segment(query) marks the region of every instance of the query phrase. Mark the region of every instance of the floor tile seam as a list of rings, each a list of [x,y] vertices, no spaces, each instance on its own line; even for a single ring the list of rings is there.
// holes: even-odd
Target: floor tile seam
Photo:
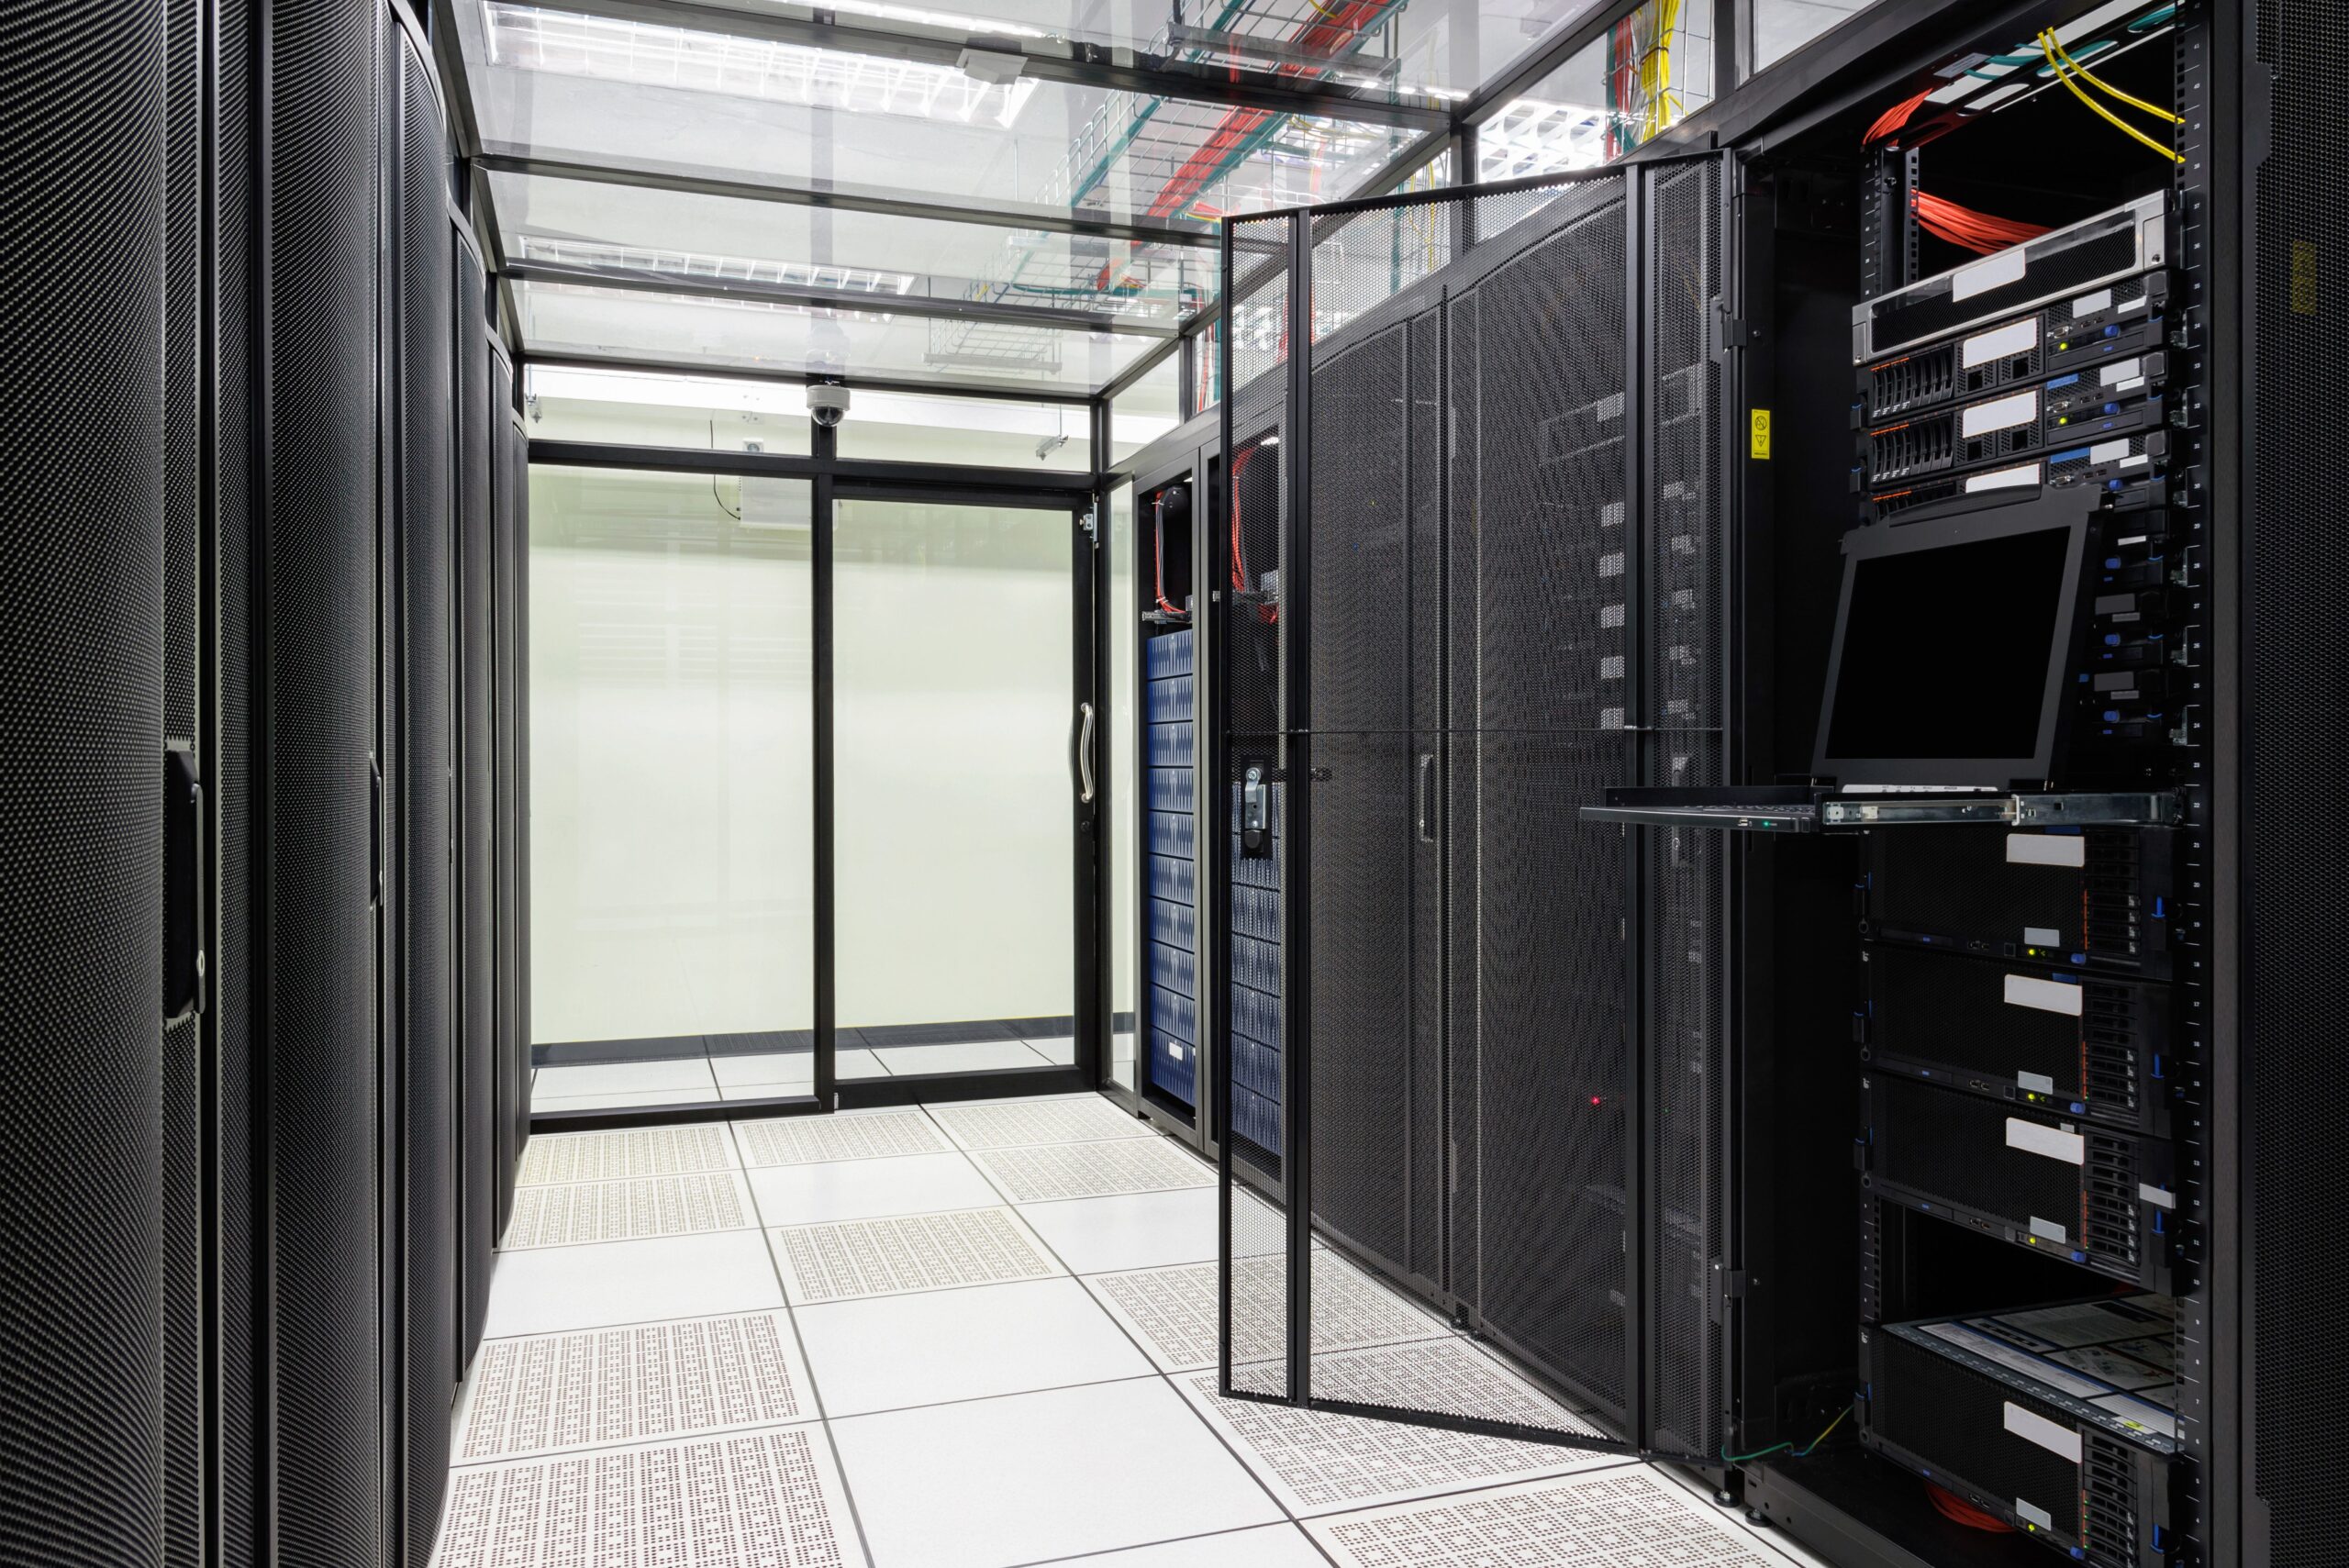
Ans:
[[[1224,1529],[1211,1530],[1060,1557],[1029,1560],[1014,1566],[1018,1568],[1061,1568],[1064,1564],[1087,1562],[1159,1547],[1216,1539],[1263,1530],[1295,1530],[1319,1553],[1320,1549],[1295,1520],[1285,1520],[1233,1527]]]
[[[791,1304],[771,1229],[764,1223],[763,1210],[753,1184],[751,1192],[752,1209],[759,1221],[758,1233],[773,1271],[784,1314],[790,1327],[808,1384],[809,1399],[818,1413],[818,1420],[852,1525],[859,1549],[867,1568],[878,1568],[854,1494],[854,1489],[825,1407],[818,1375]],[[724,1124],[740,1158],[747,1155],[737,1124],[729,1120]]]
[[[904,1405],[895,1405],[877,1409],[826,1414],[825,1420],[835,1424],[1033,1397],[1037,1396],[1148,1382],[1157,1375],[1154,1367],[1113,1377],[1085,1379],[1069,1383],[1054,1383],[1032,1388],[1016,1389]]]

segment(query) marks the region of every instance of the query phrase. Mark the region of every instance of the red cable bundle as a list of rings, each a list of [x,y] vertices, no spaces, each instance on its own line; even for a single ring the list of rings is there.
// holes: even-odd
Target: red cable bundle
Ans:
[[[1914,195],[1914,210],[1920,227],[1939,238],[1980,254],[1989,254],[2050,232],[2044,226],[1985,215],[1920,190]]]
[[[1954,1522],[1971,1529],[1994,1533],[2013,1533],[2013,1527],[1971,1506],[1939,1485],[1927,1482],[1926,1486],[1930,1499],[1937,1510]]]
[[[1863,138],[1864,144],[1871,144],[1890,136],[1906,125],[1912,115],[1926,100],[1932,89],[1928,88],[1894,106],[1873,123]]]

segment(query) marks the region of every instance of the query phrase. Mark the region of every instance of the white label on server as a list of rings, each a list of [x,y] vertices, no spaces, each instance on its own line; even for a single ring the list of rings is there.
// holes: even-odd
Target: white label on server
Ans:
[[[1951,295],[1954,302],[1961,302],[1990,290],[2007,285],[2025,277],[2026,262],[2023,245],[2015,245],[1983,261],[1957,271],[1952,276]]]
[[[2090,449],[2090,460],[2094,462],[2114,462],[2127,456],[2129,452],[2129,443],[2125,439],[2095,444]]]
[[[2099,378],[2103,385],[2111,386],[2124,381],[2143,381],[2143,360],[2142,356],[2103,367]]]
[[[2011,469],[1973,476],[1965,482],[1965,491],[1970,494],[2003,488],[2036,485],[2040,481],[2039,465],[2032,463]]]
[[[2009,1117],[2006,1121],[2005,1142],[2011,1148],[2080,1166],[2085,1165],[2085,1140],[2079,1133]]]
[[[1968,439],[1987,432],[2009,428],[2035,418],[2038,413],[2038,397],[2035,390],[1965,408],[1962,416],[1962,432]]]
[[[2007,1400],[2004,1404],[2004,1427],[2008,1430],[2077,1464],[2082,1458],[2082,1440],[2078,1432]]]
[[[2084,988],[2078,985],[2052,981],[2033,976],[2009,973],[2004,976],[2004,1001],[2010,1005],[2077,1018],[2082,1015]]]
[[[2062,1245],[2068,1245],[2068,1232],[2065,1226],[2032,1215],[2029,1219],[2029,1229],[2032,1234],[2043,1240],[2051,1240]]]
[[[1961,350],[1962,368],[1971,369],[1986,361],[2028,352],[2039,344],[2039,321],[2035,317],[1973,336],[1964,341]]]
[[[2117,314],[2126,314],[2146,308],[2150,303],[2148,297],[2141,296],[2125,302],[2118,307]]]
[[[2052,1076],[2035,1073],[2017,1072],[2016,1078],[2018,1085],[2024,1090],[2051,1095],[2055,1088]]]
[[[2077,297],[2071,304],[2070,316],[2076,319],[2109,308],[2112,302],[2112,291],[2109,286]]]
[[[2174,1195],[2147,1184],[2140,1184],[2140,1201],[2149,1202],[2168,1210],[2175,1210],[2176,1201]]]
[[[2051,1513],[2026,1500],[2019,1497],[2013,1501],[2013,1508],[2018,1518],[2042,1529],[2053,1529],[2054,1521]]]
[[[2006,859],[2009,863],[2072,867],[2084,867],[2086,842],[2084,834],[2009,833],[2006,841]]]
[[[2054,929],[2025,926],[2023,929],[2023,938],[2026,947],[2055,948],[2061,945],[2061,933]]]

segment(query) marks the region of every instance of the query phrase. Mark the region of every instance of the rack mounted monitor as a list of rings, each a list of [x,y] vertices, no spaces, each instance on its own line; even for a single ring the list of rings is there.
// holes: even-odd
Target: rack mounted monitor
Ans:
[[[2008,506],[1898,528],[1862,528],[1844,539],[1844,568],[1813,770],[1841,785],[2001,790],[2055,779],[2071,703],[2066,700],[2080,628],[2083,563],[2095,514],[2093,498],[2043,492]]]

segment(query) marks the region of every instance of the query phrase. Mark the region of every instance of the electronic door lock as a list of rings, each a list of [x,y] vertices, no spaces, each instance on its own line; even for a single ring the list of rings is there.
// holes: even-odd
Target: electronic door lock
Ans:
[[[1263,765],[1250,765],[1244,773],[1241,794],[1241,833],[1242,848],[1250,856],[1269,852],[1269,788]]]

